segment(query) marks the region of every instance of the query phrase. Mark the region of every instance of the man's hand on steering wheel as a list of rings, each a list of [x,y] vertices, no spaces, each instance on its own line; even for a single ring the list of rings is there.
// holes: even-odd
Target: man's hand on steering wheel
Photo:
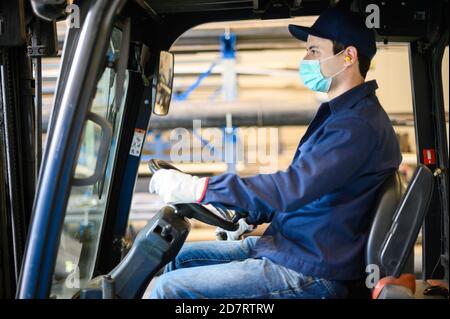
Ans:
[[[195,218],[208,224],[217,226],[216,233],[217,238],[223,240],[238,240],[244,234],[253,231],[255,227],[246,223],[245,219],[248,215],[247,212],[233,210],[219,203],[212,203],[209,208],[200,204],[205,195],[208,184],[208,177],[201,178],[184,173],[168,162],[153,159],[149,161],[149,167],[150,171],[153,175],[149,184],[149,189],[150,193],[155,193],[159,195],[166,204],[170,204],[189,205],[176,208],[180,210],[178,213],[189,218]]]
[[[208,179],[207,177],[199,178],[199,177],[184,173],[174,169],[158,169],[153,175],[149,184],[149,192],[158,194],[166,204],[187,203],[199,203],[203,198],[207,189]]]

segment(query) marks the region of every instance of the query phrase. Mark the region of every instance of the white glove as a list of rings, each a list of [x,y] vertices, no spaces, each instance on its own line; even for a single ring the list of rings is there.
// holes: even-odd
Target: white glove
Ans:
[[[154,174],[149,183],[149,192],[158,194],[166,204],[171,203],[194,203],[200,201],[204,195],[205,191],[206,191],[208,179],[205,177],[201,178],[187,174],[171,169],[159,169]]]
[[[220,240],[239,240],[243,234],[248,233],[256,229],[256,227],[247,223],[244,218],[243,218],[238,221],[239,227],[237,230],[233,231],[227,231],[219,227],[216,228],[215,233],[217,239]]]

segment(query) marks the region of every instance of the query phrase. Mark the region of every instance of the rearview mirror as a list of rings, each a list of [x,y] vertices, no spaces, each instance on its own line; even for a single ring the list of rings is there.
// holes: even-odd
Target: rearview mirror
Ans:
[[[164,116],[168,114],[170,106],[172,93],[174,72],[174,56],[172,53],[165,51],[161,51],[160,56],[159,63],[159,67],[156,75],[154,78],[154,83],[156,88],[156,92],[153,99],[153,113],[159,116]]]

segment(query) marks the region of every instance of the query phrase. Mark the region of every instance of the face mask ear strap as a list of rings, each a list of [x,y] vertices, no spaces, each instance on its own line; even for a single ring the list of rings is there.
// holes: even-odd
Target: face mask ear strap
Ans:
[[[330,76],[331,79],[335,78],[337,76],[346,70],[348,66],[344,66],[343,69],[334,74],[335,75]]]
[[[348,66],[344,66],[342,70],[339,71],[333,75],[328,78],[334,79],[332,78],[334,78],[346,70]],[[340,55],[341,53],[346,51],[346,49],[344,49],[337,54],[332,57],[334,57]],[[352,59],[348,56],[346,56],[346,58],[345,58],[348,63],[350,61],[347,61],[347,57],[349,59],[351,60]]]
[[[332,56],[325,58],[319,61],[321,62],[321,63],[328,60],[340,55],[341,54],[344,52],[345,52],[346,49],[344,49],[342,50],[336,54]]]

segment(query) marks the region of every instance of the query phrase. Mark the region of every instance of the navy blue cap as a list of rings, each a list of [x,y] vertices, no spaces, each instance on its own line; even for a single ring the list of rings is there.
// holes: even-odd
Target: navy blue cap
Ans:
[[[357,13],[339,8],[331,8],[324,11],[310,28],[291,24],[288,27],[291,34],[296,38],[302,41],[307,41],[308,35],[311,35],[335,41],[346,46],[352,46],[356,47],[359,53],[371,59],[376,55],[376,43],[374,30],[366,27],[365,18]]]

